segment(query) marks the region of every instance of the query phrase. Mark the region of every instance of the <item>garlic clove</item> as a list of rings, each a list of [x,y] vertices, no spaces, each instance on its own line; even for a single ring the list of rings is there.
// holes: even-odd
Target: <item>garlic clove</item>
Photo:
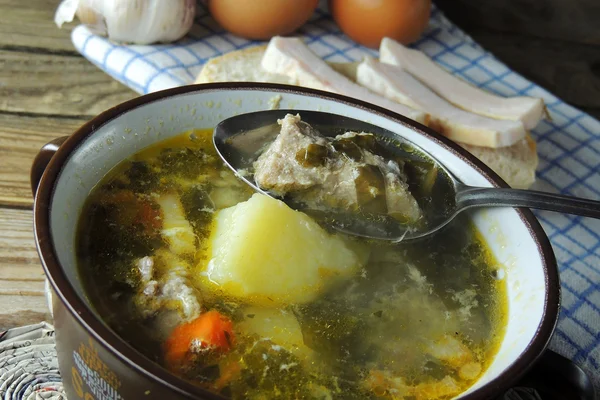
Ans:
[[[103,9],[104,1],[92,0],[81,0],[77,10],[76,15],[81,22],[85,25],[95,34],[106,36],[107,34],[107,28],[105,19],[103,15]]]
[[[141,44],[147,44],[159,42],[171,42],[179,39],[189,32],[193,24],[196,11],[196,0],[191,0],[63,0],[56,11],[55,22],[59,27],[66,22],[71,22],[76,14],[80,21],[91,29],[95,34],[107,35],[110,40],[118,42]]]
[[[158,42],[171,42],[179,39],[187,33],[193,24],[196,8],[196,0],[142,0],[134,1],[114,0],[112,7],[106,7],[104,15],[107,23],[109,39],[119,42],[133,42],[139,44],[146,44]],[[135,7],[130,3],[138,3]]]
[[[59,5],[55,13],[54,20],[56,24],[59,28],[65,23],[72,22],[74,18],[79,4],[79,0],[63,0]]]

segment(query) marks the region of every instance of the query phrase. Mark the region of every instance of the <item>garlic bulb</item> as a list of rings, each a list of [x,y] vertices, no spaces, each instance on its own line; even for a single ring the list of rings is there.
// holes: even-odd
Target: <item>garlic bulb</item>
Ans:
[[[55,12],[55,22],[60,28],[64,22],[71,22],[75,15],[96,34],[106,36],[113,41],[140,44],[148,44],[158,42],[170,42],[180,39],[191,29],[196,11],[196,0],[63,0]]]

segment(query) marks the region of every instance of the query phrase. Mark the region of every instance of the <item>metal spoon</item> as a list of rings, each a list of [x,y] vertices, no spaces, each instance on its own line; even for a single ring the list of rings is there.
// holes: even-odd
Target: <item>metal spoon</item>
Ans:
[[[395,133],[369,123],[330,113],[302,110],[268,110],[239,115],[224,120],[214,128],[213,141],[216,149],[222,159],[234,172],[237,176],[259,192],[274,197],[278,197],[262,189],[255,182],[251,173],[253,163],[261,152],[275,139],[279,132],[279,126],[276,121],[289,113],[300,114],[302,120],[317,129],[322,135],[331,137],[349,131],[374,133],[381,141],[387,150],[410,161],[418,155],[419,160],[427,159],[439,169],[427,207],[422,207],[424,216],[420,224],[408,226],[388,216],[359,214],[335,210],[322,211],[309,209],[301,203],[285,198],[281,199],[291,207],[306,213],[337,230],[352,235],[375,239],[397,241],[406,241],[425,237],[441,229],[462,211],[475,207],[526,207],[579,215],[600,219],[600,202],[556,194],[536,191],[500,188],[482,188],[465,185],[438,161],[422,149]]]

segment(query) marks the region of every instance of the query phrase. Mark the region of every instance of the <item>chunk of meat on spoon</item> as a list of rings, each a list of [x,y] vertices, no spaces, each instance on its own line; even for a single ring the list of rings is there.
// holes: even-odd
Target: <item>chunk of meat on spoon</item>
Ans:
[[[377,153],[380,147],[373,135],[366,133],[348,132],[331,139],[323,136],[309,125],[301,121],[300,115],[288,115],[278,122],[281,126],[281,131],[273,143],[262,153],[254,164],[254,179],[260,187],[280,196],[290,196],[311,208],[320,209],[334,208],[380,214],[387,214],[404,222],[415,223],[421,216],[421,211],[417,202],[408,189],[407,179],[402,169],[401,162],[385,159]]]

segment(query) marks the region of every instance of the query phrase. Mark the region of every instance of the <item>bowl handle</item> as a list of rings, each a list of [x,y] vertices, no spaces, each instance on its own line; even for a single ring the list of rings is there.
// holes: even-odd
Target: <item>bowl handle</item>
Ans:
[[[43,174],[48,164],[58,149],[66,140],[69,136],[63,136],[49,142],[42,147],[34,159],[30,173],[30,180],[32,192],[34,197]]]

